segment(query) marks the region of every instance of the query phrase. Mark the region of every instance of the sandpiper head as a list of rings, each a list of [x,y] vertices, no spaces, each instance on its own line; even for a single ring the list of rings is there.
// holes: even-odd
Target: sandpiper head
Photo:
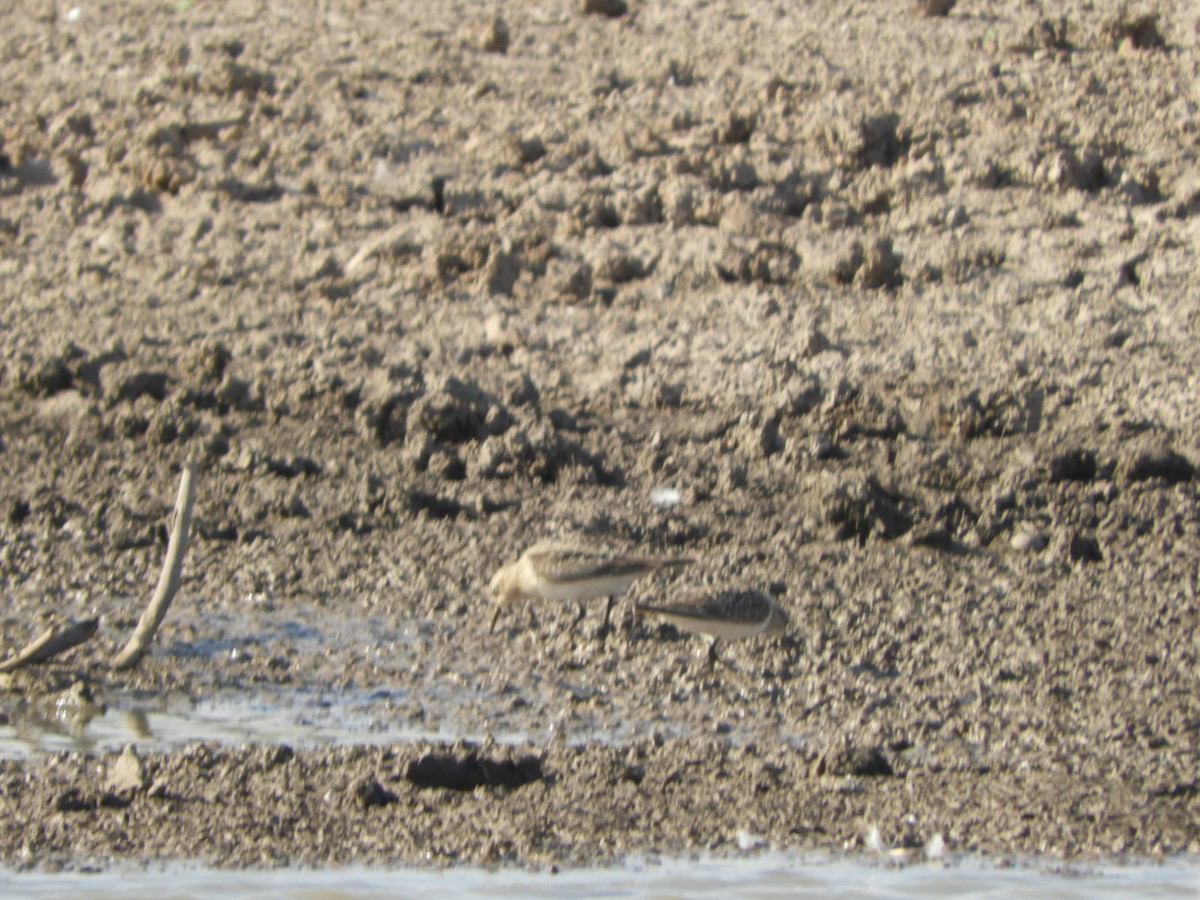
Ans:
[[[497,606],[491,622],[489,631],[493,632],[501,612],[509,605],[516,601],[520,596],[514,564],[508,564],[498,569],[489,583],[488,592]]]
[[[516,582],[515,565],[507,564],[498,569],[489,583],[488,590],[493,600],[502,605],[506,605],[518,599],[519,591]]]

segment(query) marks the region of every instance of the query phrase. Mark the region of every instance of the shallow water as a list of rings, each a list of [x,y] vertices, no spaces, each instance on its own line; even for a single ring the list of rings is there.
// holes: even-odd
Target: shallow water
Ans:
[[[163,751],[196,741],[222,745],[285,744],[298,748],[352,744],[391,745],[422,740],[454,741],[460,739],[478,742],[489,736],[501,744],[545,741],[554,736],[548,728],[539,734],[505,729],[486,730],[477,723],[458,721],[448,714],[419,721],[405,718],[388,689],[345,692],[307,690],[263,691],[255,693],[225,691],[197,699],[181,694],[145,696],[132,693],[106,695],[102,707],[79,709],[51,704],[34,708],[18,704],[0,705],[8,721],[0,727],[0,758],[21,759],[42,752],[104,752],[133,744],[146,752]],[[633,722],[612,728],[575,729],[571,743],[594,741],[622,743],[651,733]],[[657,732],[671,732],[658,722]]]
[[[0,894],[6,897],[73,898],[85,891],[90,898],[120,900],[221,897],[225,900],[274,897],[320,900],[422,896],[434,893],[473,897],[587,898],[591,897],[666,898],[708,896],[748,898],[789,898],[804,893],[828,897],[887,898],[969,897],[984,898],[1112,898],[1136,895],[1140,898],[1195,898],[1200,890],[1200,861],[1192,859],[1130,865],[1049,863],[1035,860],[1001,867],[972,857],[899,866],[861,857],[805,856],[780,852],[762,852],[730,859],[639,859],[613,868],[568,870],[558,874],[508,869],[491,871],[475,868],[374,870],[358,868],[315,870],[225,871],[179,866],[147,871],[120,870],[95,874],[0,873]]]
[[[0,726],[0,758],[26,758],[38,752],[103,752],[134,744],[143,751],[163,751],[195,741],[234,746],[249,742],[309,747],[343,744],[389,744],[426,739],[454,739],[463,736],[388,716],[386,691],[337,696],[321,692],[292,691],[285,693],[223,693],[199,699],[180,694],[151,697],[128,693],[107,697],[102,709],[38,708],[14,707],[4,710],[10,722]]]
[[[608,702],[605,688],[586,673],[568,668],[548,674],[535,669],[508,672],[496,680],[490,659],[471,654],[442,653],[454,641],[453,628],[437,622],[338,615],[296,603],[284,608],[255,600],[231,612],[196,614],[179,611],[180,630],[190,638],[166,640],[160,652],[181,668],[181,690],[142,691],[94,685],[96,704],[81,707],[60,701],[61,694],[31,698],[0,692],[0,758],[24,758],[36,752],[103,752],[132,744],[149,753],[197,741],[225,745],[286,743],[298,749],[346,744],[400,744],[417,740],[480,741],[490,737],[500,743],[624,744],[656,736],[688,737],[714,733],[714,705],[705,697],[693,698],[686,716],[667,699],[632,714],[623,702]],[[762,727],[769,728],[770,737],[800,750],[821,741],[804,724],[752,719],[724,724],[726,740],[736,743],[763,739]],[[241,668],[248,658],[262,661],[284,657],[308,679],[281,684],[254,680],[258,670]],[[373,681],[348,687],[340,679],[368,659]]]
[[[34,706],[8,701],[0,694],[0,740],[0,759],[22,759],[41,752],[105,752],[133,744],[145,752],[165,751],[196,741],[219,745],[288,744],[296,749],[350,744],[393,745],[424,740],[452,742],[461,739],[478,743],[489,737],[500,744],[543,743],[558,738],[573,746],[590,742],[624,744],[654,735],[687,736],[687,723],[604,719],[572,721],[569,733],[561,723],[526,730],[502,720],[490,728],[485,719],[460,714],[455,708],[468,693],[461,688],[441,699],[431,693],[425,694],[424,715],[417,720],[406,715],[405,693],[384,688],[349,691],[291,688],[276,690],[222,690],[197,699],[180,692],[170,694],[108,693],[96,707],[75,708],[50,702]],[[799,731],[781,737],[794,747],[814,739]]]

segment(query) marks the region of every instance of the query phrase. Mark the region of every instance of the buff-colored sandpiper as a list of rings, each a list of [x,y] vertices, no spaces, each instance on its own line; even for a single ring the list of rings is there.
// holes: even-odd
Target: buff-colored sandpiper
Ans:
[[[760,591],[739,589],[724,589],[713,592],[694,594],[680,601],[661,605],[642,603],[635,604],[635,612],[639,614],[656,614],[682,630],[712,636],[708,656],[710,665],[717,661],[716,648],[719,639],[734,640],[762,635],[779,635],[786,630],[788,619],[786,612],[772,599]]]
[[[692,563],[692,558],[632,555],[591,547],[556,541],[543,541],[526,550],[518,560],[500,568],[490,582],[489,589],[497,607],[490,626],[493,632],[500,614],[505,608],[520,600],[584,600],[603,597],[608,598],[601,635],[607,633],[613,601],[628,589],[636,579],[660,569]]]

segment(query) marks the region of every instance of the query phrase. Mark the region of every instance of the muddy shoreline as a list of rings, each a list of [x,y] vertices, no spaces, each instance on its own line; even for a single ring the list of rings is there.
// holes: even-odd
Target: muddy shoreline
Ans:
[[[230,3],[19,5],[0,44],[0,425],[0,659],[59,617],[101,620],[99,635],[62,660],[0,680],[3,711],[107,695],[366,694],[380,723],[440,735],[518,735],[517,746],[479,746],[488,771],[514,756],[536,758],[541,774],[523,787],[418,788],[405,776],[420,757],[472,750],[417,740],[384,747],[185,746],[118,764],[119,754],[54,754],[1,762],[0,864],[24,869],[200,857],[222,866],[424,861],[549,866],[736,846],[739,831],[779,847],[853,847],[873,825],[888,844],[917,845],[940,833],[951,850],[1105,856],[1200,853],[1198,633],[1200,342],[1197,17],[1189,12],[1143,14],[1114,2],[1029,5],[860,4],[633,3],[608,15],[562,0],[484,13],[476,6]],[[640,581],[615,610],[616,632],[597,641],[598,609],[573,628],[574,605],[513,608],[489,635],[488,577],[539,538],[569,535],[619,548],[697,557],[687,570]],[[633,615],[631,601],[717,587],[760,589],[785,608],[793,628],[784,638],[730,645],[710,671],[701,641]],[[182,589],[149,658],[131,674],[109,670],[157,578],[181,462],[197,460],[199,497]]]
[[[728,854],[756,846],[803,850],[859,851],[876,823],[905,823],[884,837],[890,847],[909,848],[916,858],[937,835],[958,853],[981,853],[994,860],[1031,856],[1114,858],[1161,857],[1191,841],[1191,823],[1179,815],[1170,787],[1117,776],[1085,778],[1063,771],[902,768],[887,777],[870,767],[885,764],[844,749],[812,759],[787,748],[736,747],[721,739],[679,740],[568,748],[426,745],[295,752],[285,746],[213,748],[197,744],[166,754],[54,755],[27,766],[4,762],[6,828],[0,853],[11,868],[69,869],[128,861],[198,860],[217,867],[419,864],[519,865],[537,867],[609,864],[636,852],[668,856],[700,851]]]

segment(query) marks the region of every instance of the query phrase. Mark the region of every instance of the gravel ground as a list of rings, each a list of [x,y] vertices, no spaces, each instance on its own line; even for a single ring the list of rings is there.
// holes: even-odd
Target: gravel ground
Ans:
[[[78,709],[136,692],[382,691],[381,717],[448,734],[516,734],[516,741],[339,748],[189,745],[162,752],[54,755],[0,763],[0,863],[66,868],[181,857],[237,866],[341,861],[569,864],[696,848],[858,846],[873,825],[889,844],[919,846],[939,833],[951,850],[1100,856],[1200,852],[1197,424],[1199,19],[1193,11],[1096,2],[919,3],[547,2],[425,4],[180,2],[17,3],[0,42],[0,570],[5,596],[0,655],[11,654],[55,618],[101,617],[99,636],[49,665],[0,677],[0,725],[48,705]],[[598,640],[599,605],[575,628],[575,604],[514,608],[489,635],[491,572],[537,540],[568,535],[617,548],[697,557],[694,566],[637,583],[630,598],[668,601],[690,590],[741,587],[769,592],[792,621],[784,638],[731,644],[710,670],[702,641],[616,607],[616,633]],[[132,674],[109,670],[157,578],[180,465],[197,460],[199,497],[183,586],[150,657]]]

